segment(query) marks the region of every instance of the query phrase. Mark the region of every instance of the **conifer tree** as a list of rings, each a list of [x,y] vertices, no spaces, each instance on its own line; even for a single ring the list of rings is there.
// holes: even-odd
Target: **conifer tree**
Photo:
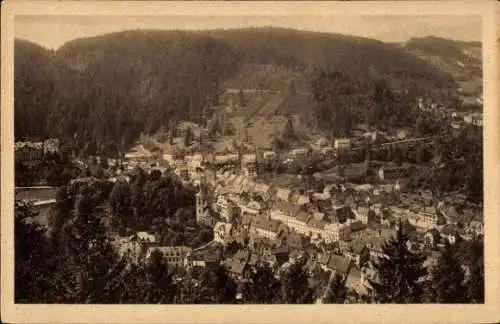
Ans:
[[[277,302],[280,287],[279,280],[274,277],[273,270],[269,266],[265,265],[259,265],[254,268],[249,281],[244,288],[244,297],[245,303],[258,304],[271,304]]]
[[[404,231],[403,226],[399,226],[395,237],[391,238],[384,244],[382,249],[384,256],[380,257],[378,261],[374,263],[374,268],[378,274],[376,279],[370,279],[369,281],[374,290],[376,297],[376,301],[380,303],[416,303],[420,302],[422,294],[422,286],[418,280],[424,276],[426,271],[423,267],[424,257],[409,250],[407,246],[408,234]]]
[[[281,276],[281,303],[290,304],[308,304],[313,302],[313,290],[309,285],[308,281],[309,277],[303,266],[301,262],[292,263],[288,268],[284,270]]]
[[[326,295],[323,299],[323,303],[332,304],[343,304],[347,297],[347,288],[345,284],[345,279],[340,274],[336,273],[330,282],[328,286]]]
[[[456,256],[456,246],[447,243],[439,259],[436,267],[431,271],[430,296],[431,301],[435,303],[461,303],[465,301],[465,288],[463,284],[464,278],[464,272],[459,261]]]
[[[482,236],[474,238],[471,243],[469,250],[469,258],[468,262],[469,270],[469,274],[466,283],[467,302],[474,303],[484,303],[484,292],[485,288],[484,275],[484,248],[483,237]]]

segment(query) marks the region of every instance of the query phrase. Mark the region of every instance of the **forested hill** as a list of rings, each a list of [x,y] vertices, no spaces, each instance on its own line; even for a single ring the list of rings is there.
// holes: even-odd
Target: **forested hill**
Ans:
[[[437,88],[455,88],[455,84],[449,75],[436,69],[426,61],[410,54],[402,47],[369,39],[340,35],[271,28],[200,31],[195,32],[134,30],[70,41],[55,52],[48,51],[25,41],[17,40],[15,48],[16,139],[50,136],[60,136],[77,148],[92,152],[102,150],[113,151],[131,144],[141,131],[153,132],[176,119],[188,119],[200,122],[201,113],[211,104],[217,104],[221,86],[224,81],[238,74],[242,66],[249,63],[267,64],[290,69],[297,73],[308,74],[315,70],[335,71],[347,75],[352,82],[375,82],[381,79],[390,80],[390,86],[396,89],[416,89],[420,92],[427,92]]]

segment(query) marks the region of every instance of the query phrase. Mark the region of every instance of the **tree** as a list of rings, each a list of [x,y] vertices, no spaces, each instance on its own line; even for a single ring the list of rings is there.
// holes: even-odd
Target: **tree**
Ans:
[[[483,238],[484,237],[480,236],[473,239],[470,243],[467,253],[466,262],[469,268],[469,274],[466,280],[465,286],[466,290],[467,298],[467,302],[474,303],[484,303],[484,291],[485,287],[484,276],[484,245]]]
[[[124,181],[117,181],[114,186],[110,194],[108,202],[112,216],[117,219],[123,224],[127,224],[127,220],[132,216],[131,195],[131,191],[128,182]]]
[[[32,209],[31,204],[22,202],[16,202],[15,209],[15,224],[14,228],[15,252],[15,289],[14,294],[16,303],[41,303],[53,300],[56,287],[52,286],[52,279],[48,261],[53,255],[45,235],[45,230],[29,220],[36,216]]]
[[[288,118],[288,120],[284,127],[282,134],[282,137],[286,144],[287,142],[288,146],[292,141],[296,140],[296,135],[294,130],[293,123],[291,118]]]
[[[158,304],[173,303],[177,290],[173,278],[173,273],[171,269],[169,269],[164,257],[162,253],[155,249],[151,254],[145,267],[146,279],[146,295],[144,299],[144,303]]]
[[[285,269],[280,277],[281,283],[280,302],[286,304],[308,304],[313,302],[313,290],[309,285],[308,281],[309,277],[301,262],[289,264],[288,269]]]
[[[465,296],[466,292],[463,284],[464,280],[464,272],[461,266],[461,263],[456,256],[456,245],[452,245],[447,242],[444,250],[439,258],[437,265],[431,272],[430,294],[432,302],[439,303],[445,303],[449,304],[454,303],[463,303],[465,300]]]
[[[422,288],[418,280],[425,275],[425,268],[423,267],[424,257],[416,253],[409,251],[406,244],[409,238],[408,234],[403,230],[403,226],[399,226],[395,237],[391,238],[384,244],[382,248],[384,256],[380,257],[374,264],[374,268],[378,274],[378,279],[370,280],[369,281],[375,292],[377,301],[381,303],[417,303],[421,300]]]
[[[249,280],[245,285],[243,292],[243,296],[245,303],[258,304],[272,304],[278,302],[279,291],[280,289],[280,284],[279,280],[275,278],[273,270],[266,264],[262,264],[254,267]]]
[[[332,304],[343,304],[347,297],[347,288],[345,284],[345,279],[337,272],[329,283],[325,297],[323,299],[323,303]]]

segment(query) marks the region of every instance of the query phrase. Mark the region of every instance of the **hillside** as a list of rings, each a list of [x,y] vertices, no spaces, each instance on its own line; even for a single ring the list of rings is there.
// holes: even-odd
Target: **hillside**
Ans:
[[[404,48],[374,40],[349,36],[271,28],[202,31],[198,32],[135,30],[70,41],[53,53],[24,41],[16,40],[15,56],[16,60],[16,138],[29,138],[35,136],[61,136],[79,150],[94,152],[105,150],[112,154],[132,144],[141,132],[153,133],[177,120],[189,120],[204,124],[212,110],[208,107],[221,105],[220,95],[228,88],[270,90],[280,93],[270,97],[270,103],[261,98],[248,111],[250,115],[280,115],[310,109],[315,103],[311,94],[311,84],[319,71],[335,71],[349,76],[349,86],[362,92],[347,94],[355,102],[372,91],[376,81],[385,80],[393,90],[412,90],[412,93],[431,93],[437,89],[458,87],[449,74],[436,69],[426,61],[408,53]],[[289,94],[291,82],[295,88],[295,94]],[[32,65],[39,59],[44,64]]]
[[[461,88],[465,89],[465,91],[476,95],[482,92],[482,44],[479,42],[471,42],[457,41],[436,37],[425,37],[421,38],[412,38],[402,46],[411,53],[428,62],[445,73],[452,75]]]

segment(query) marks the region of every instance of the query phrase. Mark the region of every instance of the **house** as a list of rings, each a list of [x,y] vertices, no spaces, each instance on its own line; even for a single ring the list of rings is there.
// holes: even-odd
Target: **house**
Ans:
[[[434,228],[437,226],[438,216],[436,208],[432,206],[425,206],[419,210],[418,214],[423,222],[423,227],[430,229],[430,228]]]
[[[454,244],[460,237],[460,232],[459,228],[454,225],[450,224],[446,224],[448,225],[445,225],[441,228],[440,233],[442,238],[447,239],[450,244]]]
[[[365,228],[366,230],[368,228],[366,224],[365,224],[360,221],[353,221],[349,223],[350,225],[350,235],[351,239],[355,239],[355,238],[363,236],[365,232]]]
[[[220,195],[219,195],[217,199],[216,204],[217,211],[222,218],[227,222],[232,222],[233,218],[238,214],[238,210],[236,204],[228,199],[227,197]]]
[[[375,212],[368,207],[362,206],[358,206],[358,208],[354,210],[353,211],[355,215],[357,220],[360,220],[362,224],[367,224],[375,222],[376,217]]]
[[[232,224],[223,222],[218,222],[214,225],[213,229],[214,237],[214,241],[221,243],[221,244],[225,242],[231,234],[232,226]]]
[[[351,264],[351,259],[339,255],[333,254],[324,254],[320,257],[318,262],[323,269],[331,271],[331,272],[340,274],[344,278],[346,278],[350,268]]]
[[[370,254],[369,250],[363,242],[356,242],[356,244],[350,245],[349,245],[344,254],[352,259],[354,263],[354,265],[360,268],[369,260]]]
[[[262,200],[263,201],[267,201],[271,196],[271,186],[267,184],[263,183],[256,183],[254,187],[254,194],[261,198]]]
[[[284,188],[278,188],[276,194],[277,199],[280,201],[284,202],[288,202],[290,201],[291,191],[290,189]]]
[[[184,158],[184,160],[189,171],[192,172],[196,171],[198,169],[202,168],[204,160],[203,161],[203,156],[200,154],[194,154],[192,155],[186,155]]]
[[[128,160],[144,161],[148,159],[152,156],[152,154],[149,150],[145,149],[143,145],[141,144],[140,144],[132,148],[126,153],[125,154],[125,159]]]
[[[264,161],[269,162],[274,161],[278,158],[278,154],[277,156],[276,152],[268,150],[263,152],[263,157]]]
[[[42,161],[44,154],[43,146],[41,143],[21,142],[17,142],[15,145],[15,162],[21,162],[26,165],[30,165],[39,163]]]
[[[214,241],[212,241],[202,246],[192,250],[191,252],[186,255],[187,265],[188,268],[194,267],[209,268],[213,268],[221,264],[222,257],[223,253],[221,244]]]
[[[309,149],[307,148],[295,148],[297,149],[293,149],[288,153],[288,157],[291,159],[298,159],[303,158],[307,156],[309,152]]]
[[[262,237],[266,237],[275,241],[278,237],[278,235],[282,222],[275,219],[268,219],[262,216],[258,216],[253,219],[250,226],[251,232],[256,234],[258,236]]]
[[[469,225],[468,228],[469,230],[474,236],[479,235],[484,235],[484,225],[482,221],[478,220],[472,220]]]
[[[138,242],[145,243],[153,244],[156,243],[156,239],[155,235],[149,233],[145,231],[139,231],[134,235],[130,236],[131,241],[132,240],[136,239]]]
[[[306,222],[310,234],[319,238],[320,237],[324,236],[324,229],[326,225],[326,222],[322,219],[318,219],[314,217],[309,216],[309,217]]]
[[[239,162],[239,158],[238,154],[227,154],[223,155],[215,155],[214,160],[214,165],[218,167],[227,166],[236,166]]]
[[[246,276],[248,268],[248,264],[250,257],[250,251],[246,249],[238,250],[234,256],[226,260],[225,264],[230,274],[234,278],[238,280],[242,280]]]
[[[335,150],[339,151],[348,150],[351,148],[351,143],[350,139],[344,138],[339,138],[341,139],[336,139],[334,142],[334,146]]]
[[[257,159],[255,154],[243,154],[241,160],[241,168],[247,176],[252,176],[250,177],[256,176],[257,172]]]
[[[336,242],[341,240],[348,241],[350,238],[350,228],[349,224],[345,223],[344,224],[336,223],[329,223],[324,226],[324,230],[325,236],[331,240],[331,241]]]
[[[145,256],[146,261],[150,260],[151,255],[154,251],[158,251],[162,254],[164,259],[168,265],[168,266],[173,267],[185,267],[187,264],[186,256],[190,253],[192,249],[186,246],[156,246],[154,247],[149,247],[146,252],[146,258]]]
[[[435,228],[432,228],[425,233],[424,238],[425,245],[432,248],[435,248],[437,245],[441,236],[440,232]]]
[[[378,172],[378,175],[381,180],[396,180],[401,178],[405,176],[407,170],[403,167],[381,167]]]
[[[310,203],[310,199],[309,196],[303,195],[298,195],[296,198],[296,204],[299,205],[305,205]]]

